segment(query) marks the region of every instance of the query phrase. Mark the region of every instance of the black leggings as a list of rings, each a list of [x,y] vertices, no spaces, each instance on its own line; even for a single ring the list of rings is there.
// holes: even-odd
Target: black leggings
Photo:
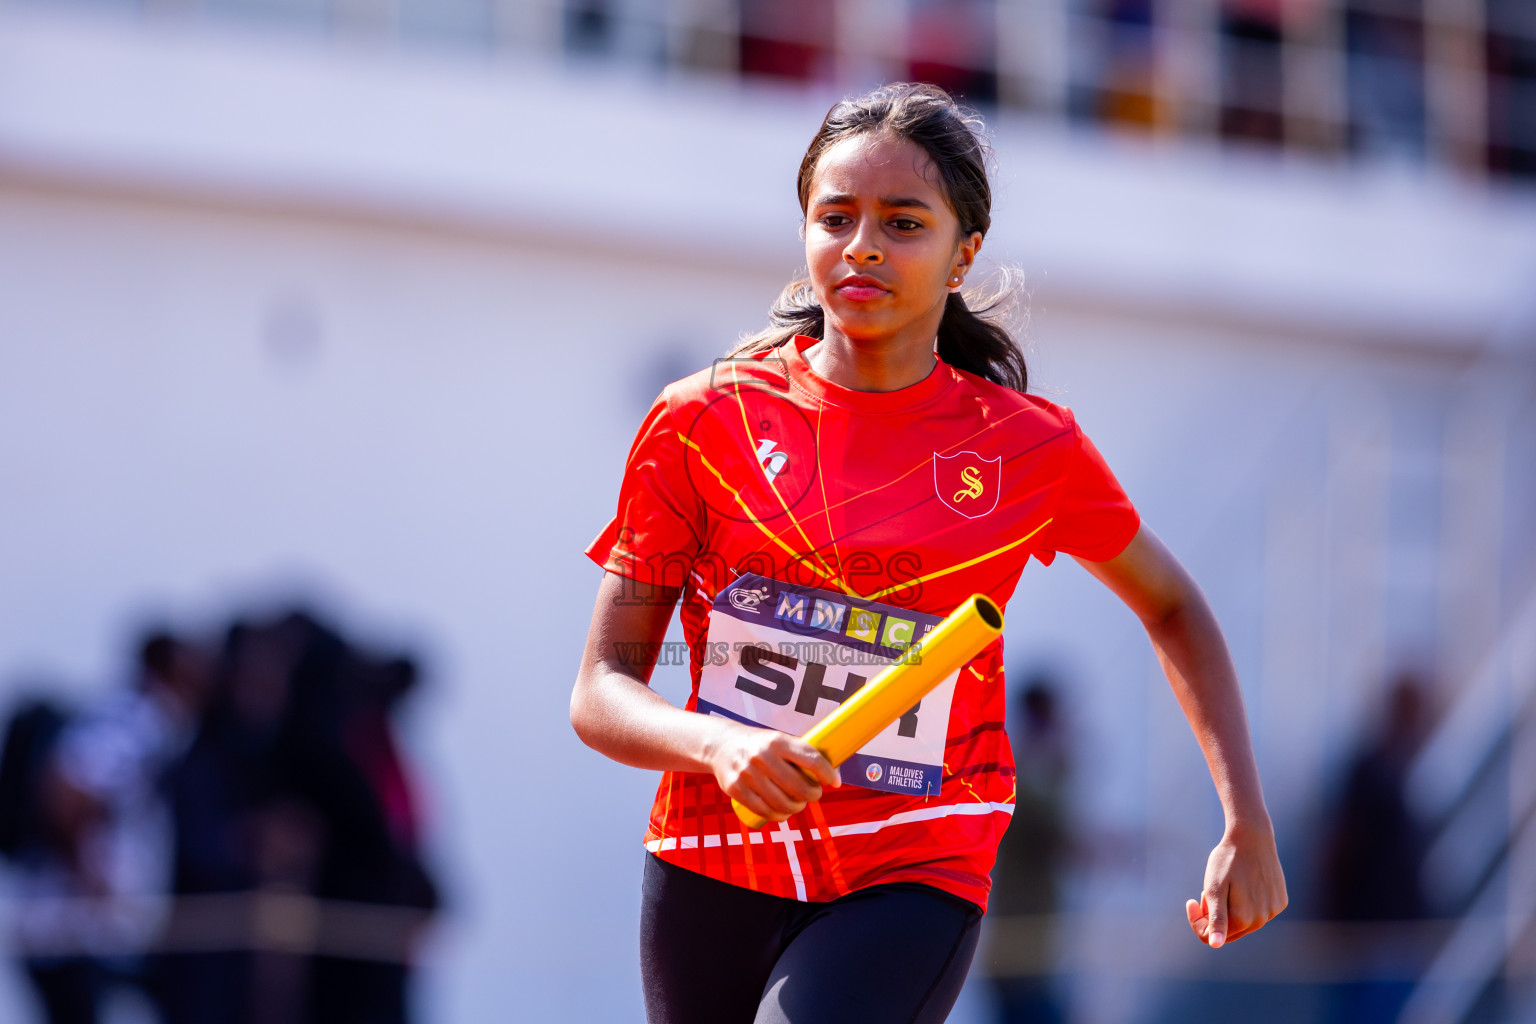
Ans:
[[[906,882],[869,887],[828,903],[804,903],[731,885],[646,855],[641,924],[641,962],[647,1017],[650,1024],[937,1024],[945,1019],[959,994],[977,944],[981,911],[974,904],[926,885]]]

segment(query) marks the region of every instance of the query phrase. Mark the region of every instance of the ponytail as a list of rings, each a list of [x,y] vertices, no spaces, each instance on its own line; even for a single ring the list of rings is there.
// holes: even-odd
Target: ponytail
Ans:
[[[968,297],[959,293],[949,293],[937,337],[937,354],[945,363],[1021,393],[1028,390],[1028,373],[1025,355],[1007,325],[1019,312],[1020,274],[1015,270],[1006,267],[991,288],[984,292],[972,291]]]

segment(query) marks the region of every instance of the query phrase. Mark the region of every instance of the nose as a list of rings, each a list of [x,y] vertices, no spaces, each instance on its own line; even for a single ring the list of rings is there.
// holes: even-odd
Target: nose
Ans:
[[[844,252],[844,260],[853,266],[870,265],[877,265],[883,262],[883,250],[881,246],[877,218],[860,218],[856,229],[846,245]]]

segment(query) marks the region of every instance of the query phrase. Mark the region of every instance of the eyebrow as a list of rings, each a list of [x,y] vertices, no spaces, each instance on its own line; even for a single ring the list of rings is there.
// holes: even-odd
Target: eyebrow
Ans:
[[[885,207],[916,208],[926,210],[933,209],[930,204],[916,197],[908,196],[885,196],[879,198],[878,204]],[[856,203],[856,197],[851,194],[839,193],[818,197],[814,202],[814,206],[845,205],[852,205]]]

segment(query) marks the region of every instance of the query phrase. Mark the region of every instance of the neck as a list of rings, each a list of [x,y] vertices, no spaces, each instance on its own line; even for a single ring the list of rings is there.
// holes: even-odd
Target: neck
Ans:
[[[850,338],[828,322],[822,340],[804,352],[807,363],[821,377],[849,390],[869,392],[891,392],[917,384],[928,377],[936,364],[934,332],[921,333],[913,332],[908,336],[871,340]]]

